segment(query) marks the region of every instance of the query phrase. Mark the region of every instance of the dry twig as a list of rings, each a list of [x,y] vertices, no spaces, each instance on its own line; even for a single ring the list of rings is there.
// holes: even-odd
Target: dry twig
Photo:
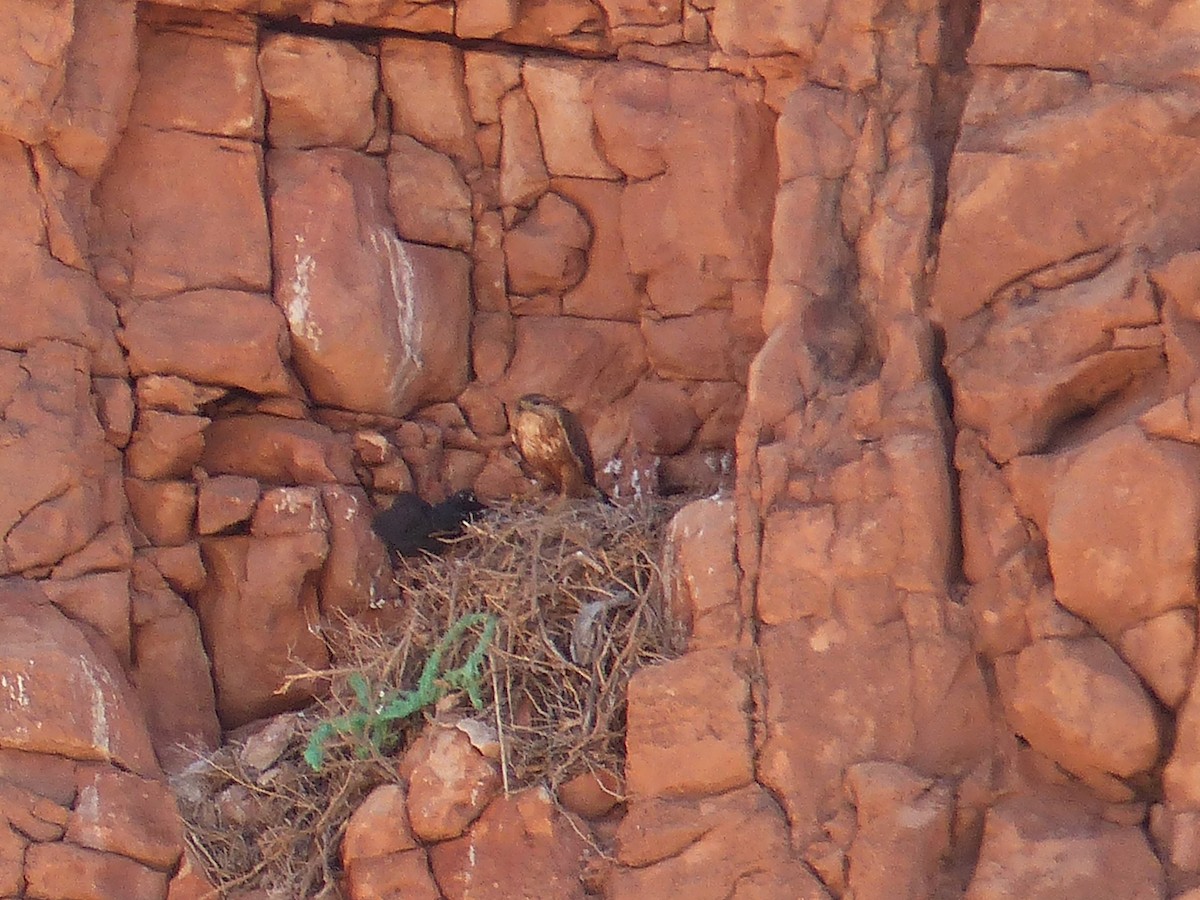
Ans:
[[[444,557],[405,562],[397,577],[403,589],[403,627],[386,635],[352,620],[345,622],[333,647],[337,667],[293,676],[331,685],[328,696],[306,715],[281,760],[264,774],[245,770],[234,747],[224,747],[200,764],[211,789],[200,800],[182,801],[194,858],[222,891],[254,884],[289,897],[336,897],[338,851],[347,818],[371,789],[396,777],[394,762],[345,736],[330,743],[320,772],[313,772],[301,757],[306,741],[321,721],[344,715],[358,704],[346,681],[356,672],[381,694],[412,689],[427,655],[458,618],[473,613],[489,613],[499,620],[488,658],[492,705],[476,714],[500,732],[506,789],[542,782],[554,787],[587,770],[623,771],[626,689],[633,672],[676,654],[674,631],[664,615],[660,562],[666,522],[678,506],[660,503],[619,509],[596,503],[575,503],[544,510],[528,506],[507,506],[492,510],[474,524]],[[446,655],[448,665],[458,665],[479,635],[468,631]],[[401,724],[391,750],[400,750],[423,721]]]

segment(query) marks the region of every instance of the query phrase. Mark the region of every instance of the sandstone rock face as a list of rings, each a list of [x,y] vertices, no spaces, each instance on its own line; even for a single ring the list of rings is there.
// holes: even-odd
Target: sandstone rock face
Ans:
[[[127,313],[121,338],[128,353],[131,372],[135,375],[175,375],[199,383],[236,387],[260,394],[286,394],[291,386],[285,366],[290,350],[284,318],[265,295],[221,290],[202,290],[179,294],[169,299],[138,304]]]
[[[220,742],[221,730],[217,715],[210,664],[197,614],[181,597],[159,579],[142,575],[133,594],[133,645],[135,662],[129,673],[146,712],[147,724],[160,764],[171,773],[195,761],[196,754],[214,749]],[[193,545],[194,563],[203,577],[179,584],[178,589],[193,593],[204,583],[204,573],[197,550]]]
[[[756,785],[699,800],[656,799],[636,804],[623,821],[617,835],[618,860],[623,866],[614,874],[611,895],[622,900],[687,891],[689,896],[718,898],[744,888],[750,895],[824,900],[831,896],[802,862],[792,857],[785,820],[767,792]]]
[[[859,763],[848,771],[847,786],[853,797],[858,828],[849,852],[850,863],[847,878],[850,889],[856,896],[869,897],[899,896],[922,897],[933,894],[940,879],[942,862],[950,849],[953,800],[948,787],[935,785],[905,767],[890,763]]]
[[[406,243],[398,238],[387,214],[386,169],[371,158],[341,150],[275,151],[268,162],[276,269],[280,272],[275,297],[290,326],[298,373],[315,401],[351,410],[400,416],[419,404],[453,399],[467,382],[466,344],[469,305],[467,260],[458,253]]]
[[[258,67],[269,112],[267,136],[272,146],[293,148],[336,146],[363,149],[375,132],[374,100],[378,90],[377,65],[373,58],[346,43],[277,33],[264,40],[258,55]]]
[[[664,556],[673,579],[668,586],[667,603],[673,617],[687,632],[690,647],[736,647],[743,622],[738,604],[738,571],[735,557],[735,510],[733,502],[728,499],[697,501],[686,506],[672,520]]]
[[[648,798],[677,795],[686,796],[716,794],[751,783],[753,776],[750,737],[744,712],[749,702],[749,685],[745,675],[739,673],[737,661],[727,651],[713,650],[705,653],[695,652],[681,659],[638,673],[630,683],[627,746],[631,757],[627,770],[628,787],[635,795]]]
[[[1014,729],[1032,745],[1070,771],[1083,775],[1097,770],[1127,777],[1150,768],[1160,751],[1153,703],[1136,677],[1107,643],[1095,637],[1076,640],[1049,639],[1037,640],[1012,659],[1004,658],[997,674]]]
[[[979,865],[965,896],[974,900],[1018,896],[1034,898],[1081,898],[1104,894],[1150,900],[1167,896],[1160,867],[1140,829],[1092,820],[1081,811],[1023,796],[996,804],[987,814]]]
[[[948,177],[948,199],[932,293],[933,308],[945,331],[946,357],[959,433],[956,460],[962,479],[964,570],[973,585],[968,596],[986,655],[993,658],[1010,728],[1105,800],[1131,804],[1130,816],[1099,825],[1089,809],[1051,810],[1021,799],[989,809],[981,859],[967,896],[1082,896],[1095,890],[1158,898],[1172,892],[1193,886],[1199,864],[1185,837],[1197,803],[1189,694],[1195,650],[1194,504],[1196,436],[1188,415],[1195,378],[1193,248],[1185,235],[1196,213],[1178,200],[1195,183],[1194,136],[1178,125],[1195,101],[1178,106],[1168,85],[1178,72],[1173,53],[1191,26],[1165,18],[1136,60],[1113,40],[1117,23],[1148,28],[1141,16],[1099,15],[1076,40],[1064,41],[1071,17],[1050,27],[1027,7],[985,4],[967,60],[976,67]],[[1148,796],[1134,770],[1165,765],[1151,851],[1135,804]],[[1049,845],[1030,846],[1055,840],[1063,866],[1038,865]],[[1112,864],[1127,882],[1100,884]],[[1039,149],[1052,145],[1061,151],[1049,165]],[[1135,90],[1153,69],[1156,88]],[[1164,199],[1150,213],[1145,201],[1149,192]],[[1169,748],[1159,743],[1166,732],[1179,736]],[[1109,733],[1112,714],[1126,723]]]
[[[115,655],[85,626],[76,626],[50,603],[44,593],[20,579],[6,581],[0,591],[3,637],[0,641],[0,717],[4,732],[0,778],[0,883],[11,896],[69,896],[115,898],[131,891],[139,896],[161,897],[182,850],[182,830],[175,804],[156,762],[140,704]]]
[[[83,547],[107,525],[121,516],[105,502],[105,484],[119,484],[119,453],[106,445],[104,434],[88,400],[90,367],[87,352],[74,344],[43,340],[24,353],[2,352],[0,359],[3,374],[4,442],[0,449],[0,465],[7,488],[0,497],[0,530],[6,535],[0,548],[0,574],[9,574],[54,564]]]
[[[133,126],[125,135],[97,191],[100,223],[94,239],[98,273],[107,291],[119,299],[152,299],[187,290],[218,288],[265,292],[271,284],[270,251],[266,210],[261,190],[263,164],[261,147],[253,142],[223,136],[217,137],[180,130]],[[215,220],[238,224],[233,234],[216,235],[208,225]],[[209,190],[211,182],[223,185],[220,191]]]
[[[450,157],[426,147],[407,135],[394,135],[387,162],[389,183],[389,207],[395,220],[398,234],[404,239],[464,250],[471,248],[474,230],[471,215],[471,192]]]
[[[302,705],[312,698],[312,692],[299,687],[277,694],[284,676],[295,673],[297,662],[319,669],[329,662],[328,649],[317,631],[319,612],[313,574],[319,569],[328,551],[328,540],[323,529],[300,534],[263,537],[206,538],[200,543],[208,579],[195,600],[200,624],[212,661],[217,707],[224,728],[232,728],[273,713]]]
[[[6,26],[3,38],[7,49],[5,66],[4,91],[0,101],[4,109],[3,132],[29,143],[40,143],[45,139],[53,103],[64,87],[67,53],[73,28],[73,6],[67,5],[53,12],[38,12],[36,4],[24,3]]]
[[[39,590],[17,583],[6,583],[3,597],[5,619],[3,661],[5,688],[2,696],[6,723],[4,747],[35,753],[57,754],[70,758],[115,763],[137,774],[154,775],[158,769],[141,714],[114,656],[103,646],[92,647],[84,633],[47,602]]]
[[[501,796],[492,802],[466,835],[437,845],[430,850],[430,862],[438,888],[445,897],[460,900],[474,896],[485,898],[546,895],[572,899],[586,896],[579,877],[581,862],[587,850],[585,828],[567,821],[543,788],[531,788],[508,797]]]
[[[292,484],[351,483],[355,480],[348,440],[320,424],[260,414],[225,418],[211,424],[204,432],[204,451],[198,462],[208,473]]]
[[[399,592],[369,518],[388,495],[413,488],[432,500],[465,486],[491,498],[530,492],[506,438],[506,410],[522,393],[544,392],[579,412],[606,488],[622,503],[656,491],[722,492],[683,509],[672,526],[664,565],[685,656],[638,675],[631,689],[621,803],[590,802],[583,784],[564,812],[537,789],[496,797],[496,766],[444,729],[427,733],[398,784],[376,791],[353,818],[342,851],[349,897],[581,896],[640,897],[1186,897],[1200,890],[1200,732],[1196,677],[1200,322],[1193,16],[1186,5],[1053,6],[1032,0],[856,2],[508,0],[174,0],[10,1],[0,40],[0,577],[0,897],[199,897],[159,772],[218,745],[224,728],[307,703],[320,684],[274,693],[296,664],[326,665],[337,614],[388,621]],[[614,862],[589,861],[588,841],[611,842]]]

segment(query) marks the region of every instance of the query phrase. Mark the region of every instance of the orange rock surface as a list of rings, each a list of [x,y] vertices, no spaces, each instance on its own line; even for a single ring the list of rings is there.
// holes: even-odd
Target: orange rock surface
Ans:
[[[764,0],[443,0],[7,0],[0,21],[0,866],[0,897],[115,900],[201,897],[208,888],[185,849],[166,777],[246,723],[305,706],[313,690],[281,687],[299,665],[328,665],[338,615],[385,618],[398,600],[385,551],[369,528],[373,511],[407,489],[434,501],[468,486],[486,499],[533,494],[507,439],[507,411],[523,393],[544,393],[575,411],[590,439],[601,486],[621,504],[650,491],[693,495],[670,528],[665,557],[670,609],[687,634],[684,656],[638,674],[629,691],[627,766],[561,808],[539,787],[505,796],[493,762],[445,725],[424,734],[398,778],[362,803],[341,846],[346,897],[878,898],[1200,897],[1200,701],[1195,690],[1200,529],[1200,153],[1194,59],[1200,26],[1187,4],[1053,4],[1040,0],[914,0],[901,4]]]

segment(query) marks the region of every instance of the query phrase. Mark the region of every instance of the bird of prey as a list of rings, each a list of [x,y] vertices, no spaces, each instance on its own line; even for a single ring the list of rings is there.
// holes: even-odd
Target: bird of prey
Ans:
[[[372,522],[372,528],[390,551],[407,557],[418,556],[423,552],[437,554],[445,549],[446,542],[462,534],[464,524],[473,518],[474,514],[486,508],[470,490],[460,490],[438,504],[430,504],[413,492],[405,492],[398,495],[390,508],[377,513]]]
[[[562,497],[609,499],[596,485],[593,458],[586,433],[571,411],[540,394],[527,394],[519,399],[512,417],[512,439],[530,473],[539,481],[557,490]]]

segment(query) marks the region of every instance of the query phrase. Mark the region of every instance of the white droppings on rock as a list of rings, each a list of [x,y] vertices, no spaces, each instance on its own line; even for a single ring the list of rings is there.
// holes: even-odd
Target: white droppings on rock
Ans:
[[[116,691],[107,673],[102,670],[96,671],[88,661],[80,660],[80,670],[87,683],[86,687],[90,691],[91,699],[90,707],[92,716],[91,729],[93,746],[103,751],[106,755],[111,757],[111,736],[107,713],[106,688]]]
[[[417,294],[416,273],[410,256],[403,242],[393,233],[381,228],[376,228],[370,234],[371,245],[378,251],[381,245],[387,259],[392,298],[396,308],[396,321],[402,359],[396,367],[390,388],[394,395],[401,393],[410,385],[420,372],[424,362],[421,351],[422,332],[420,319],[417,315]]]
[[[93,825],[99,821],[100,811],[100,800],[99,793],[94,783],[84,786],[80,791],[74,809],[75,814],[81,821],[81,825],[88,826]]]
[[[634,499],[641,500],[648,494],[653,494],[659,480],[658,476],[661,465],[661,457],[656,455],[652,457],[651,465],[644,467],[635,467],[630,479],[630,485]]]
[[[26,688],[26,676],[22,673],[16,673],[12,675],[0,675],[0,686],[17,705],[25,708],[29,707],[30,703]]]
[[[283,487],[272,492],[275,499],[273,505],[273,512],[291,515],[301,514],[307,508],[309,515],[308,527],[310,531],[323,531],[324,519],[323,510],[320,504],[316,502],[308,488],[295,488]]]
[[[844,640],[845,633],[842,625],[835,621],[827,621],[818,626],[809,637],[810,648],[816,653],[824,653]]]
[[[323,331],[311,315],[310,303],[311,299],[310,282],[316,267],[316,260],[307,253],[302,254],[298,252],[294,257],[294,274],[290,284],[291,295],[286,305],[285,314],[292,334],[310,343],[314,350],[320,350],[320,341]],[[303,246],[304,242],[303,236],[297,234],[296,241],[299,246]]]

